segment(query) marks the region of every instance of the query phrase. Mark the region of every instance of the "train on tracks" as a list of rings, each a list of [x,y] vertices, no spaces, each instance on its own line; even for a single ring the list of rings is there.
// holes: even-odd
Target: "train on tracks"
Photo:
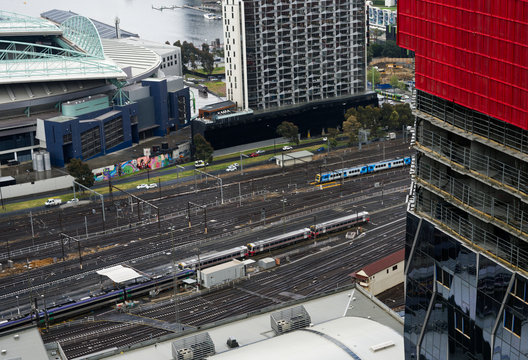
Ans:
[[[349,168],[339,169],[332,171],[318,173],[315,177],[315,181],[317,184],[324,183],[361,175],[404,166],[411,165],[412,157],[408,157],[398,158],[397,159],[382,161],[364,165],[357,166]]]
[[[187,269],[196,270],[232,260],[250,257],[291,245],[325,233],[335,232],[360,224],[365,223],[370,221],[369,214],[366,210],[339,218],[313,225],[308,228],[304,228],[250,243],[246,245],[236,247],[225,251],[215,252],[189,258],[182,261],[178,265],[180,270]]]
[[[179,262],[177,274],[169,273],[151,278],[139,283],[127,286],[122,289],[105,291],[77,301],[72,300],[54,307],[37,310],[28,315],[23,315],[11,320],[0,321],[0,332],[31,324],[36,321],[40,325],[50,322],[54,322],[120,302],[139,296],[147,294],[152,290],[166,290],[174,285],[174,280],[182,280],[193,276],[196,270],[202,269],[236,259],[241,259],[254,256],[294,244],[323,234],[340,231],[370,221],[369,212],[363,211],[339,218],[313,225],[308,228],[304,228],[250,243],[246,245],[235,247],[231,249],[215,252],[193,257]],[[38,308],[37,303],[34,308]]]

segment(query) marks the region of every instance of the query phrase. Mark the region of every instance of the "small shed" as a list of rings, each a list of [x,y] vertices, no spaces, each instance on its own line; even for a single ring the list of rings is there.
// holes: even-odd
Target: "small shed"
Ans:
[[[139,278],[144,277],[144,276],[133,269],[122,265],[117,265],[115,266],[95,271],[98,275],[107,277],[115,283],[120,284]]]
[[[302,150],[297,152],[287,153],[282,152],[281,154],[275,156],[275,160],[277,165],[281,167],[293,166],[294,165],[310,163],[313,159],[314,154],[306,150]]]
[[[198,271],[198,277],[200,285],[206,288],[227,283],[245,276],[245,265],[241,261],[234,259],[232,261]]]
[[[404,280],[404,266],[405,250],[402,249],[379,260],[367,265],[358,271],[351,274],[352,277],[359,281],[359,284],[375,296],[403,282]]]
[[[258,265],[261,269],[266,270],[272,268],[276,265],[275,259],[268,257],[269,258],[264,258],[259,260],[258,263]]]

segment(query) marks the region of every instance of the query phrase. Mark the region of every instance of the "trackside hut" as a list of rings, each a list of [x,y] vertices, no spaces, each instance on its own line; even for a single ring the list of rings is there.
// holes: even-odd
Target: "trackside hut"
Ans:
[[[282,153],[275,156],[276,164],[281,167],[294,166],[292,165],[304,164],[313,161],[313,153],[304,150],[296,152],[288,153]]]
[[[403,282],[404,280],[404,262],[405,250],[402,249],[364,267],[360,270],[350,275],[358,280],[360,285],[375,296]]]

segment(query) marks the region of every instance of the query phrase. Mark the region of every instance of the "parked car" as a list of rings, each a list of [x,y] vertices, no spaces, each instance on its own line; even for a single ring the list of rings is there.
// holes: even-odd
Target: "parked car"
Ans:
[[[150,183],[152,184],[149,184],[147,188],[150,189],[156,188],[159,186],[155,183]]]
[[[61,199],[49,199],[45,202],[45,206],[48,207],[56,206],[61,205],[62,201]]]
[[[147,184],[139,184],[141,185],[137,185],[136,187],[138,190],[143,189],[148,189],[149,187],[149,185]]]
[[[210,165],[202,160],[196,160],[195,163],[195,168],[198,168],[206,166]]]
[[[248,156],[251,157],[257,157],[261,154],[259,154],[255,152],[253,153],[252,153]]]
[[[325,151],[325,147],[323,146],[321,147],[316,150],[317,152],[321,152]]]
[[[283,146],[282,150],[285,151],[292,150],[292,147],[288,145],[289,146]]]

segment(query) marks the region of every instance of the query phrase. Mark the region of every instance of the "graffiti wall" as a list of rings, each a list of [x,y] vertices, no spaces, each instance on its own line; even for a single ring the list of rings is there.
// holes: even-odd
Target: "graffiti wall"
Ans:
[[[127,175],[145,169],[157,169],[165,167],[169,165],[171,158],[169,154],[163,154],[151,157],[145,156],[123,162],[102,168],[92,170],[96,182],[110,179],[111,178]]]

